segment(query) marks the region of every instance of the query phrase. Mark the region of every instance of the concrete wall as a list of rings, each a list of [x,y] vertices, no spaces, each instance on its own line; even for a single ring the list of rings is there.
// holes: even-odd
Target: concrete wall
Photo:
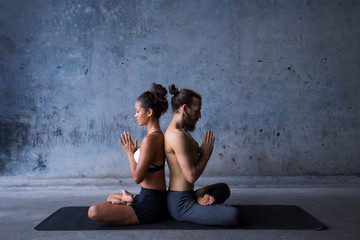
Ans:
[[[9,0],[0,2],[0,176],[65,177],[129,177],[128,161],[118,141],[120,134],[125,130],[130,131],[133,136],[141,139],[146,133],[145,129],[138,127],[134,118],[134,102],[140,93],[148,89],[153,81],[167,86],[171,83],[199,91],[203,96],[203,118],[199,121],[194,136],[200,142],[204,132],[210,128],[214,130],[216,137],[215,149],[204,176],[261,176],[344,175],[360,174],[360,128],[359,124],[360,50],[360,1],[207,1],[71,1]],[[161,127],[165,129],[171,118],[171,109],[161,120]]]

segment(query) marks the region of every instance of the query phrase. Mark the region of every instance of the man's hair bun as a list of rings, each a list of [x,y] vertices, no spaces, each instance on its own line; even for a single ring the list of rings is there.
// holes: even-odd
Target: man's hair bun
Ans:
[[[179,92],[178,88],[176,88],[174,84],[172,84],[169,86],[169,90],[170,94],[175,95],[171,98],[171,102],[172,106],[174,112],[178,110],[181,105],[186,104],[190,107],[192,106],[194,97],[199,99],[200,101],[201,99],[201,95],[198,93],[192,90],[188,89],[181,89]]]
[[[176,88],[174,84],[171,84],[169,87],[169,93],[175,96],[177,96],[179,94],[179,90]]]

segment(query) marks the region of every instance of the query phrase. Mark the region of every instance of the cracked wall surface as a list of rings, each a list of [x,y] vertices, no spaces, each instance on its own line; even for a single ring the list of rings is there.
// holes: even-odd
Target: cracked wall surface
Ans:
[[[43,1],[7,0],[0,2],[0,176],[85,177],[129,177],[128,161],[118,141],[121,133],[126,130],[139,140],[145,136],[147,130],[136,125],[134,103],[138,96],[155,82],[168,86],[173,82],[177,87],[194,89],[203,96],[202,116],[193,135],[200,144],[206,129],[212,129],[216,137],[214,152],[205,172],[204,176],[292,176],[315,175],[360,175],[359,89],[360,85],[360,1],[189,1],[140,1],[136,0],[116,1]],[[164,131],[171,118],[172,109],[161,118],[161,126]]]

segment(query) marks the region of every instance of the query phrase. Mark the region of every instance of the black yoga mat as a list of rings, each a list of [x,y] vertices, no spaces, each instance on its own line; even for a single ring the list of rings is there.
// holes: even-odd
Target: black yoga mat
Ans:
[[[227,227],[202,225],[186,222],[180,222],[170,218],[166,220],[159,222],[147,224],[117,226],[107,223],[96,222],[88,218],[87,214],[88,208],[84,206],[76,207],[65,207],[61,208],[54,213],[39,224],[34,229],[38,231],[56,231],[79,230],[180,230],[215,229],[219,230],[224,229],[259,229],[309,230],[321,230],[327,227],[301,208],[293,205],[236,205],[235,207],[239,208],[241,212],[241,220],[242,224],[236,227],[226,228]]]

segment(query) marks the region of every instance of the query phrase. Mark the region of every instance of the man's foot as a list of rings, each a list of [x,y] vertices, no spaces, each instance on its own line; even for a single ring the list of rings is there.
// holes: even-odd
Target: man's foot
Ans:
[[[128,191],[124,189],[125,190],[121,190],[122,196],[122,201],[128,203],[133,203],[134,201],[133,196],[134,195],[128,192]]]
[[[198,197],[202,197],[207,193],[210,188],[210,186],[207,186],[203,187],[197,190],[196,192],[196,196]]]
[[[205,206],[213,205],[215,201],[215,198],[212,196],[208,194],[204,194],[203,197],[199,196],[198,198],[197,196],[197,200],[198,204]]]

